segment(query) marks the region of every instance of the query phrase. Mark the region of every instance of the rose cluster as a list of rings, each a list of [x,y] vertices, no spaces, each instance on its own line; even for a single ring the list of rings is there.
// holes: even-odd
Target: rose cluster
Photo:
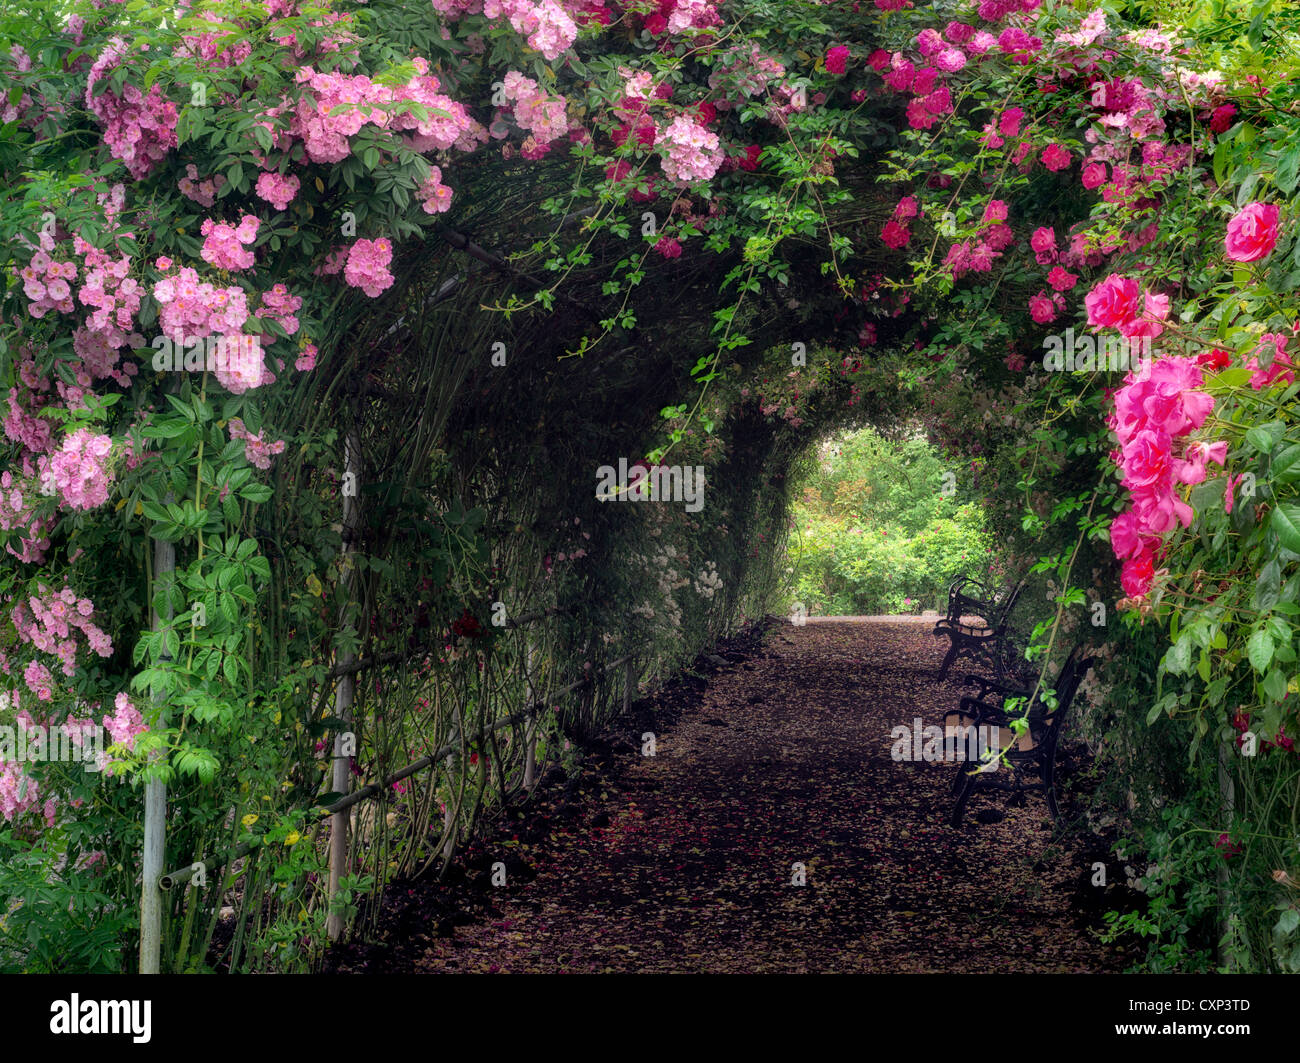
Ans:
[[[372,298],[377,297],[394,283],[394,278],[388,268],[392,258],[392,243],[384,238],[374,240],[358,239],[348,252],[344,272],[345,281],[350,286],[359,288]]]

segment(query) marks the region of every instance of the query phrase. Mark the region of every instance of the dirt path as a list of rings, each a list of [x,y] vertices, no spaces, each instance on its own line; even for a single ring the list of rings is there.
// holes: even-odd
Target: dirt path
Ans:
[[[470,871],[459,883],[407,886],[390,892],[376,943],[339,950],[330,967],[339,971],[668,972],[1092,972],[1122,970],[1131,960],[1090,933],[1100,905],[1088,896],[1092,855],[1051,827],[1041,799],[1033,795],[999,822],[983,824],[970,815],[960,833],[946,826],[951,765],[891,760],[890,730],[898,724],[942,723],[942,711],[956,706],[963,688],[934,679],[944,646],[917,622],[871,621],[777,626],[752,653],[717,671],[675,725],[658,734],[655,757],[618,743],[600,773],[587,773],[578,788],[544,797],[527,815],[528,827],[501,825],[498,839],[468,852]],[[1003,807],[996,795],[976,797],[970,812]],[[507,884],[491,885],[491,863],[506,863]],[[450,914],[468,902],[478,906],[474,915]],[[791,884],[801,863],[806,885]],[[1067,799],[1065,820],[1078,811]]]

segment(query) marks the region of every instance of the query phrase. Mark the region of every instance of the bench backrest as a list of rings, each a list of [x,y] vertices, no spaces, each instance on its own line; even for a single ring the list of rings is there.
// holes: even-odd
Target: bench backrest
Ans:
[[[970,613],[980,616],[992,626],[999,626],[999,633],[1004,629],[1006,620],[1023,590],[1025,581],[1022,576],[1015,584],[1007,583],[996,590],[970,576],[959,576],[950,583],[948,593],[947,619],[952,623],[958,623],[963,615]]]
[[[994,626],[995,633],[999,639],[1004,638],[1007,632],[1011,617],[1017,603],[1025,587],[1025,580],[1021,578],[999,604],[999,609]]]
[[[1085,676],[1095,662],[1094,658],[1084,656],[1084,645],[1082,641],[1074,647],[1059,671],[1054,685],[1057,708],[1053,711],[1043,702],[1041,692],[1036,701],[1035,709],[1030,713],[1031,729],[1036,747],[1041,747],[1045,755],[1053,756],[1065,718]],[[1033,727],[1036,719],[1039,726]]]
[[[990,654],[995,678],[1005,682],[1009,681],[1021,685],[1031,685],[1036,681],[1039,669],[1026,657],[1029,640],[1022,631],[1013,626],[1007,626],[1001,638],[994,641]]]

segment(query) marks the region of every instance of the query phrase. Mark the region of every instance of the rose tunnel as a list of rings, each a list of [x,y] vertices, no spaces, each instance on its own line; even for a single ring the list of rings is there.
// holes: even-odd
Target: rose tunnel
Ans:
[[[1284,77],[1269,98],[1226,18],[1206,13],[1195,38],[1168,17],[1114,17],[1031,0],[949,3],[708,0],[387,0],[365,4],[273,0],[265,6],[42,4],[0,16],[0,63],[11,85],[0,120],[4,245],[0,613],[0,726],[103,730],[95,759],[0,759],[0,969],[308,970],[332,940],[364,930],[389,882],[446,871],[486,819],[529,800],[543,772],[725,637],[792,606],[786,569],[795,495],[825,439],[869,425],[888,438],[926,437],[946,469],[908,489],[980,506],[1003,570],[1034,568],[1025,631],[1045,677],[1084,639],[1108,662],[1084,726],[1115,787],[1102,798],[1139,834],[1171,815],[1182,830],[1147,841],[1178,874],[1156,887],[1211,945],[1159,961],[1203,966],[1231,922],[1231,962],[1244,970],[1300,968],[1294,827],[1295,606],[1300,530],[1290,295],[1298,278],[1288,203],[1298,179]],[[1284,64],[1286,21],[1262,19],[1254,48]]]

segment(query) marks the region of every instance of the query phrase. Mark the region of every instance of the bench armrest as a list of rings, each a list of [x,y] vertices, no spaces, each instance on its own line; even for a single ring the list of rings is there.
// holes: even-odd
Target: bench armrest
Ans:
[[[984,700],[991,690],[1007,696],[1028,696],[1029,688],[1023,685],[986,677],[969,674],[964,677],[964,685],[975,685],[980,688],[975,696],[979,700]]]

